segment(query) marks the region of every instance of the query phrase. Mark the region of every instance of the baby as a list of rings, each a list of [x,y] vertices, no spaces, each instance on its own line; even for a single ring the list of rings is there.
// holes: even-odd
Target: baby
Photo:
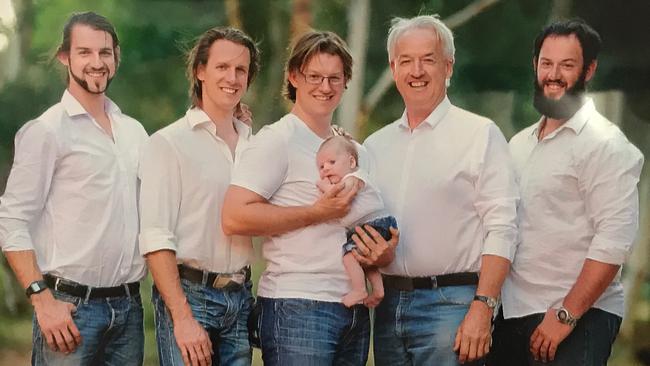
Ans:
[[[361,187],[352,204],[350,212],[339,221],[347,228],[347,241],[343,245],[343,263],[351,282],[351,291],[342,298],[342,303],[348,307],[363,302],[369,307],[376,307],[385,295],[381,276],[377,268],[367,268],[365,273],[372,286],[372,293],[367,295],[364,271],[351,252],[357,247],[352,238],[356,226],[369,225],[375,229],[387,240],[391,238],[390,227],[398,228],[394,217],[386,215],[381,197],[378,190],[370,183],[366,174],[358,168],[358,154],[355,144],[350,138],[342,136],[334,136],[325,140],[321,145],[316,156],[320,179],[317,183],[317,187],[324,193],[330,190],[335,185],[342,182],[345,186],[344,190],[355,184],[355,180],[361,180]]]

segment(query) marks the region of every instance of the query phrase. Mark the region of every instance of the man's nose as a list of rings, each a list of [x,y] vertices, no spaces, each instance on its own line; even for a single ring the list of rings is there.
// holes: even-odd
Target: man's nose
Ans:
[[[423,69],[422,64],[420,60],[414,60],[413,65],[412,63],[412,68],[411,72],[414,77],[419,77],[423,75]]]

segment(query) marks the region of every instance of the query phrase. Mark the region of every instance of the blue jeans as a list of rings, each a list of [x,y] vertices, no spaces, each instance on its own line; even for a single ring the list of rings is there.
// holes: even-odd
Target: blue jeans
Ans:
[[[370,323],[368,309],[360,304],[347,309],[342,303],[300,299],[279,298],[275,299],[258,297],[262,310],[260,320],[262,355],[265,366],[326,366],[365,365],[368,357]]]
[[[252,308],[254,300],[251,294],[252,283],[248,281],[243,288],[235,291],[226,291],[205,286],[181,278],[181,284],[194,317],[208,332],[213,348],[213,354],[212,361],[213,365],[250,366],[252,357],[252,350],[248,338],[247,319]],[[156,333],[160,365],[167,366],[183,365],[183,360],[173,332],[173,322],[161,296],[154,285],[152,293],[152,300],[154,307]]]
[[[488,358],[488,365],[541,365],[564,366],[579,366],[606,365],[611,352],[611,349],[617,335],[622,321],[621,317],[593,307],[583,315],[573,330],[565,340],[561,342],[557,349],[554,361],[547,362],[535,361],[529,350],[530,337],[534,331],[544,318],[544,313],[534,314],[519,318],[504,319],[501,312],[496,319],[493,334],[493,346]]]
[[[432,289],[419,289],[411,291],[401,291],[390,288],[385,288],[385,297],[376,310],[376,314],[374,330],[374,349],[375,365],[379,366],[384,365],[396,366],[401,365],[434,365],[439,366],[458,365],[458,355],[452,350],[457,329],[467,313],[476,291],[476,285],[467,286],[451,286]],[[466,363],[463,365],[482,364],[478,363]]]
[[[142,365],[143,361],[144,340],[143,323],[143,311],[141,299],[139,294],[128,297],[102,298],[85,300],[84,298],[72,296],[58,291],[52,291],[56,299],[74,304],[78,308],[72,316],[75,323],[80,332],[82,339],[81,343],[74,352],[67,355],[50,349],[40,330],[35,315],[33,322],[33,340],[32,365],[54,366],[105,365],[119,366]]]

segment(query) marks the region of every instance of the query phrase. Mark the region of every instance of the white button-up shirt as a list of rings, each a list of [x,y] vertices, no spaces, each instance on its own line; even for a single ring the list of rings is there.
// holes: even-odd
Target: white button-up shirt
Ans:
[[[383,273],[413,277],[437,275],[479,270],[481,254],[492,254],[512,260],[516,247],[517,230],[516,221],[516,206],[518,195],[507,144],[498,127],[488,119],[453,106],[446,97],[424,121],[411,131],[405,113],[397,120],[371,135],[364,143],[371,157],[371,175],[380,189],[387,211],[396,217],[400,231],[400,242],[396,249],[395,261],[381,269]]]
[[[105,109],[111,122],[114,141],[69,92],[65,91],[60,103],[54,105],[39,117],[25,124],[16,135],[14,161],[5,192],[0,201],[0,241],[3,251],[35,250],[40,271],[95,287],[106,287],[140,280],[146,273],[144,262],[138,251],[137,240],[138,227],[137,204],[137,166],[141,146],[148,136],[140,123],[122,113],[114,103],[107,99]]]
[[[559,306],[574,284],[586,259],[617,265],[623,264],[631,248],[637,232],[639,207],[637,186],[643,163],[643,157],[639,150],[628,141],[619,129],[596,111],[592,101],[588,100],[576,114],[560,127],[538,142],[539,122],[518,133],[509,143],[521,189],[520,218],[521,241],[510,272],[503,286],[504,317],[509,318],[544,312],[549,308]],[[623,292],[619,274],[593,306],[620,316],[624,313]]]
[[[140,166],[141,189],[140,204],[141,231],[140,236],[140,250],[144,254],[163,249],[175,251],[178,263],[209,271],[227,273],[234,272],[249,264],[252,258],[252,246],[250,237],[224,235],[221,224],[221,214],[225,193],[230,183],[232,166],[251,134],[250,127],[235,119],[235,127],[239,136],[234,159],[229,147],[216,133],[216,127],[207,114],[199,108],[193,108],[177,121],[153,134],[144,149]]]

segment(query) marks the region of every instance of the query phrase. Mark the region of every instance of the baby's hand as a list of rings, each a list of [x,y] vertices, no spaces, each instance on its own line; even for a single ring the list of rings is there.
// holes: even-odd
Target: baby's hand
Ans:
[[[333,185],[334,186],[327,178],[323,178],[316,182],[316,184],[319,189],[321,193],[325,193],[332,189]]]

